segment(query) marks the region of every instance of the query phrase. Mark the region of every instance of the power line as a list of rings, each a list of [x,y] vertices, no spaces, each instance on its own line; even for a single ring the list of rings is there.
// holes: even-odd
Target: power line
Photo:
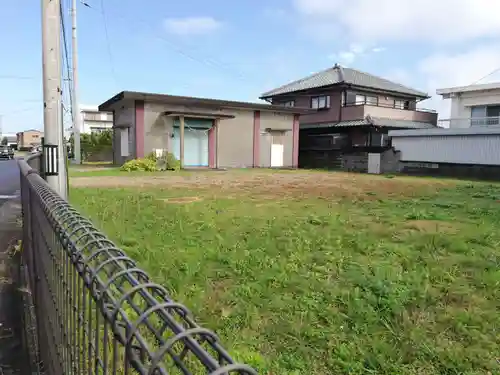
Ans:
[[[115,85],[116,87],[117,85],[116,74],[114,66],[114,61],[112,52],[110,42],[107,23],[106,14],[104,4],[104,0],[101,0],[101,13],[103,21],[104,27],[106,44],[110,66],[111,72]]]
[[[498,72],[500,72],[500,67],[496,69],[486,75],[482,77],[476,81],[472,83],[472,85],[476,84],[484,79],[489,77],[493,75]]]
[[[33,107],[34,106],[30,107],[29,107],[12,111],[8,112],[2,112],[2,115],[5,116],[9,116],[13,114],[28,112],[36,109],[40,109],[44,107],[39,106]]]
[[[231,70],[227,65],[215,59],[211,58],[199,58],[188,52],[187,52],[182,48],[168,39],[164,37],[159,34],[154,35],[169,45],[174,51],[183,56],[193,61],[209,66],[219,68],[227,72]],[[249,81],[241,72],[237,71],[233,71],[233,75],[240,79],[240,80]],[[151,29],[151,24],[145,21],[134,18],[134,22],[140,23]],[[113,15],[127,22],[131,22],[131,20],[115,12]],[[88,8],[93,10],[98,11],[97,9],[86,2],[82,1],[81,3]]]
[[[73,106],[71,90],[72,92],[72,86],[71,73],[69,59],[68,44],[66,34],[66,28],[64,19],[64,15],[62,3],[61,1],[60,3],[61,28],[62,32],[64,49],[63,63],[65,61],[67,77],[67,90],[68,88],[67,94],[69,98],[70,108],[74,107]],[[73,114],[71,111],[71,118],[73,122]]]
[[[9,75],[0,75],[0,79],[15,80],[34,80],[39,79],[36,77],[27,76]]]

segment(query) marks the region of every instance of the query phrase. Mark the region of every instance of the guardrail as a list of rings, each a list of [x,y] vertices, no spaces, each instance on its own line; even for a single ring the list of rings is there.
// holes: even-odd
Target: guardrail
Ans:
[[[23,212],[23,235],[22,266],[26,281],[26,310],[23,318],[26,329],[25,341],[32,351],[32,372],[45,373],[53,375],[98,374],[198,374],[227,375],[231,374],[256,375],[256,371],[247,365],[237,364],[223,347],[213,332],[200,326],[194,321],[186,307],[172,300],[165,288],[151,281],[147,273],[87,220],[50,188],[31,165],[39,163],[41,159],[37,156],[19,162],[21,173],[21,193]]]

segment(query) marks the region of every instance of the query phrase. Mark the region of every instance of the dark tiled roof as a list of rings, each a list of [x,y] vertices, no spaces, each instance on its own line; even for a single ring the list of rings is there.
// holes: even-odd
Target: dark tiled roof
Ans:
[[[371,123],[376,126],[381,126],[394,128],[417,129],[427,129],[436,128],[436,126],[431,123],[416,121],[403,120],[399,120],[383,118],[371,117]]]
[[[344,127],[367,126],[381,126],[390,128],[403,129],[424,129],[437,128],[433,124],[424,122],[413,121],[403,120],[398,120],[383,118],[372,117],[368,117],[361,120],[354,120],[337,122],[323,123],[318,123],[300,124],[300,129],[322,128],[337,127]]]
[[[386,79],[363,72],[350,68],[345,68],[337,64],[335,66],[282,86],[273,90],[263,93],[260,98],[268,98],[274,96],[313,88],[317,88],[327,86],[344,83],[353,85],[367,87],[387,91],[401,93],[423,98],[429,97],[427,93],[413,89]]]

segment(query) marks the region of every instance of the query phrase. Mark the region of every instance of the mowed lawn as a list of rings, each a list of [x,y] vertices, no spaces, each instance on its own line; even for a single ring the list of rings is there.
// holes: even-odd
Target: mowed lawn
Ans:
[[[88,216],[159,282],[169,289],[173,298],[187,305],[201,324],[216,331],[233,356],[256,367],[263,374],[454,374],[500,374],[500,185],[476,182],[324,172],[292,171],[228,171],[154,174],[150,176],[119,174],[72,178],[71,201]]]

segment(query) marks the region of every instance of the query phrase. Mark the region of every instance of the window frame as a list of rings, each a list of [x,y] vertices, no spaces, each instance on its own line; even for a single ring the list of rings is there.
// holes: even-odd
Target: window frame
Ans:
[[[364,93],[357,93],[353,91],[345,91],[342,97],[342,107],[364,105],[379,106],[379,98],[377,95],[373,95]],[[349,102],[348,100],[348,96],[354,96],[354,102]],[[376,100],[373,100],[375,101],[369,102],[368,98],[372,98]]]
[[[320,110],[330,109],[330,95],[318,95],[316,96],[312,96],[310,100],[310,108]],[[324,105],[320,106],[321,100],[324,100]],[[314,105],[315,100],[316,102],[316,108]]]
[[[291,100],[284,102],[283,105],[285,107],[295,107],[295,100]]]
[[[406,110],[410,110],[411,105],[411,101],[410,100],[400,99],[394,99],[393,102],[393,108],[397,109]],[[398,103],[402,104],[399,106],[396,104]]]

